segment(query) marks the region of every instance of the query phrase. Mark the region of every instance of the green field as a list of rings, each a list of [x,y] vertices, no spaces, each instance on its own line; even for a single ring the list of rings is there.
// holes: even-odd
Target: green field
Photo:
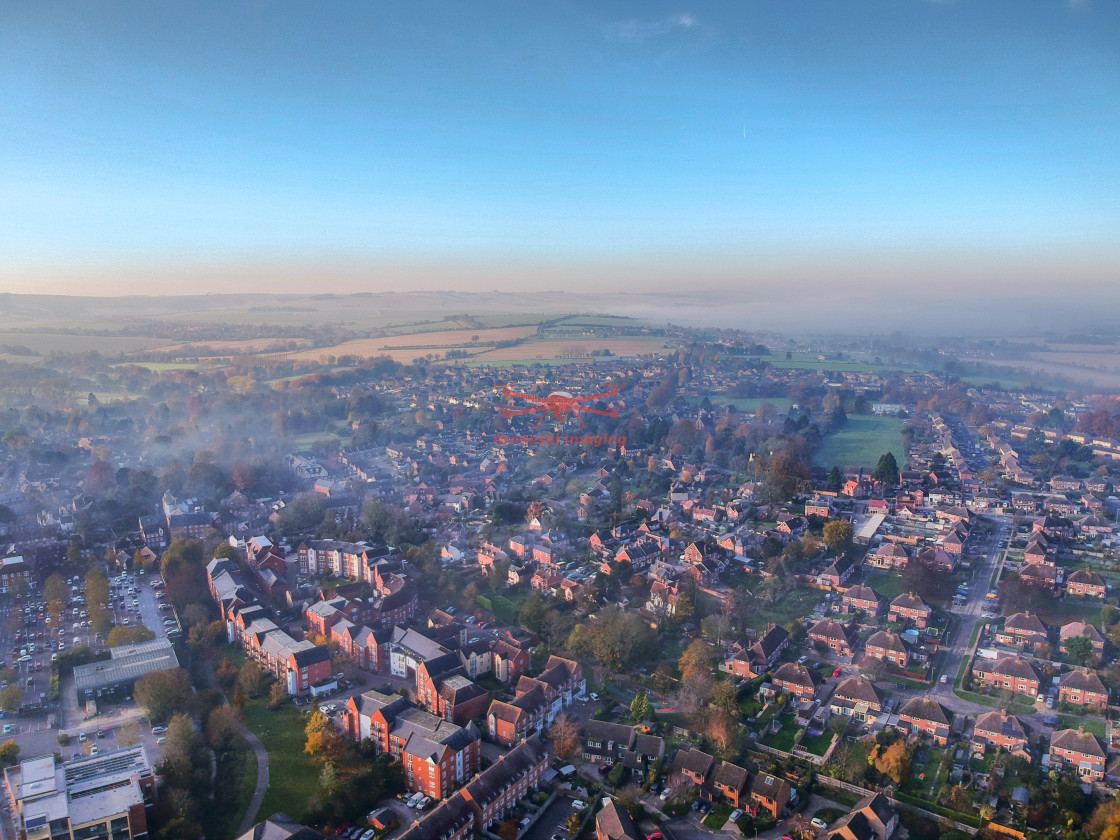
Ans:
[[[299,819],[306,809],[310,796],[319,790],[319,770],[304,751],[305,739],[305,717],[291,703],[286,703],[276,710],[269,710],[264,699],[251,701],[245,705],[246,723],[264,744],[269,756],[269,787],[258,814],[258,819],[268,818],[279,811]]]
[[[873,470],[881,455],[888,451],[892,452],[901,469],[906,465],[906,452],[900,433],[902,421],[894,417],[854,415],[849,417],[847,424],[837,432],[825,437],[814,459],[817,465],[828,468],[835,466],[861,466]]]
[[[787,414],[792,403],[790,399],[782,397],[768,397],[752,398],[734,397],[723,394],[711,394],[706,395],[713,406],[726,405],[732,406],[743,413],[754,413],[761,405],[768,404],[774,407],[780,417]],[[689,402],[698,405],[702,398],[689,398]]]

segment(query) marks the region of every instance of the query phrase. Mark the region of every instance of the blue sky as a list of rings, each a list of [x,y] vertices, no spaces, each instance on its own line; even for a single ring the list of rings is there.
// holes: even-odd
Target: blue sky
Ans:
[[[631,283],[751,284],[776,274],[808,284],[910,273],[1033,288],[1051,279],[1107,290],[1120,253],[1120,4],[1095,0],[955,0],[661,2],[61,3],[8,1],[0,7],[0,249],[0,291],[182,291],[160,285],[176,271],[198,274],[194,290],[253,288],[278,265],[316,266],[339,291],[421,283],[450,287]]]

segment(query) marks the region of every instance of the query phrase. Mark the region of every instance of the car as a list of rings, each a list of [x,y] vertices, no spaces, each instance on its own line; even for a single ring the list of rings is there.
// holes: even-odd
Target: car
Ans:
[[[663,834],[660,832],[655,832],[647,835],[646,840],[663,840]]]
[[[417,805],[417,810],[424,810],[431,805],[432,801],[431,797],[425,795]]]
[[[819,817],[814,817],[811,821],[812,826],[818,829],[823,829],[827,827],[827,822]]]
[[[839,677],[842,673],[842,668],[839,667],[835,669],[833,673],[833,677]]]
[[[1046,707],[1049,709],[1054,709],[1054,697],[1047,697],[1045,703]]]
[[[1047,726],[1057,726],[1059,723],[1059,718],[1056,716],[1047,716],[1042,719],[1043,724]]]
[[[376,832],[374,829],[370,828],[363,832],[360,836],[359,840],[371,840]]]
[[[88,740],[88,736],[86,732],[81,732],[79,736],[79,740],[80,742],[84,742]]]
[[[808,662],[809,658],[807,655],[802,655],[797,661],[799,665],[804,665]]]
[[[587,807],[587,803],[581,800],[577,799],[572,801],[572,806],[574,810],[582,810]]]
[[[941,675],[940,680],[939,679],[940,684],[947,684],[947,675],[942,674],[944,675]]]
[[[742,817],[744,812],[740,809],[736,809],[732,811],[729,817],[729,822],[735,822],[741,817]]]
[[[671,789],[667,788],[660,793],[659,798],[662,802],[666,801],[670,798],[671,794]]]
[[[151,727],[153,734],[162,734],[167,732],[167,727],[163,725],[159,725]]]
[[[99,748],[97,744],[92,744],[90,751],[90,755],[94,756],[99,754]]]
[[[6,734],[11,734],[12,730],[12,724],[4,724],[3,729],[3,734],[8,735]]]
[[[97,739],[102,739],[106,737],[107,733],[103,730],[98,730],[96,734]]]
[[[161,736],[156,739],[156,744],[159,745],[163,744],[166,740],[166,736]]]

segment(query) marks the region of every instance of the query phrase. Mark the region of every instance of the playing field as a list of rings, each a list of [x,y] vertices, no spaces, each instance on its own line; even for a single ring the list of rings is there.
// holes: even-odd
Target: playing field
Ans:
[[[902,422],[899,418],[857,415],[852,415],[841,430],[825,438],[814,459],[818,466],[829,468],[833,466],[861,466],[871,469],[875,467],[880,456],[888,451],[892,452],[899,466],[905,468],[905,451],[900,433]]]

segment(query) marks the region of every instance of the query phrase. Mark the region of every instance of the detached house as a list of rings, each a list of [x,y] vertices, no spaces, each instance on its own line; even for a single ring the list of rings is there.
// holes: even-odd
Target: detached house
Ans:
[[[918,596],[913,593],[905,593],[896,597],[890,604],[889,621],[900,623],[912,623],[917,627],[923,630],[927,626],[933,610]]]
[[[720,665],[720,669],[745,679],[752,679],[761,675],[772,669],[789,643],[789,633],[782,627],[774,626],[766,634],[747,649],[736,654]]]

